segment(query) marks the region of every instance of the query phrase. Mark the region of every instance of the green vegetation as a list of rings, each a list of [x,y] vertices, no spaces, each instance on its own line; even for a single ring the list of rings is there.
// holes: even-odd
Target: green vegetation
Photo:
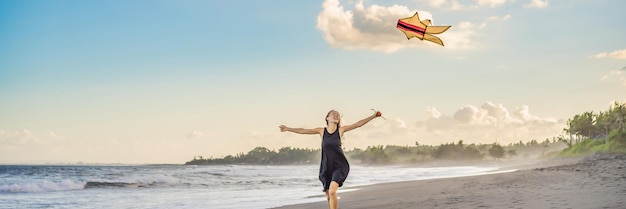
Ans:
[[[473,160],[482,159],[483,157],[477,146],[473,144],[469,145],[465,145],[461,139],[458,143],[449,143],[443,144],[437,147],[432,154],[433,158],[439,159],[452,160]]]
[[[598,113],[590,112],[586,112],[580,115],[576,115],[571,119],[568,120],[568,127],[564,130],[569,136],[568,141],[562,137],[560,139],[568,144],[568,148],[562,151],[559,155],[564,157],[575,156],[581,156],[588,155],[599,152],[612,153],[626,153],[626,131],[625,126],[626,108],[626,104],[621,104],[616,102],[607,111]]]
[[[257,147],[245,154],[241,153],[234,156],[229,155],[222,158],[213,158],[205,159],[201,156],[196,157],[191,161],[184,164],[188,165],[197,165],[220,164],[305,164],[319,161],[320,157],[320,149],[305,149],[286,147],[281,148],[278,152],[262,147]]]
[[[503,158],[505,154],[505,152],[504,148],[500,145],[496,143],[494,143],[490,149],[488,151],[490,156],[497,159]]]
[[[356,148],[351,150],[346,150],[345,154],[351,163],[360,164],[376,164],[407,163],[426,162],[438,160],[446,160],[463,161],[493,159],[511,158],[518,157],[518,153],[523,153],[523,158],[533,157],[533,158],[545,156],[547,150],[559,150],[564,147],[563,143],[556,140],[547,140],[542,143],[532,140],[525,144],[521,142],[503,146],[496,143],[492,144],[464,144],[462,140],[455,143],[448,143],[437,146],[422,145],[408,146],[380,145],[368,147],[364,150]],[[198,156],[185,164],[189,165],[243,164],[281,165],[279,164],[318,164],[321,156],[320,149],[304,149],[284,147],[276,151],[263,147],[257,147],[245,154],[241,153],[235,156],[228,155],[222,158],[212,158],[205,159],[201,156]]]
[[[568,157],[575,156],[583,156],[593,154],[598,152],[607,153],[622,153],[626,154],[626,130],[618,130],[620,129],[611,131],[610,135],[605,139],[585,139],[564,150],[560,154],[560,156]]]

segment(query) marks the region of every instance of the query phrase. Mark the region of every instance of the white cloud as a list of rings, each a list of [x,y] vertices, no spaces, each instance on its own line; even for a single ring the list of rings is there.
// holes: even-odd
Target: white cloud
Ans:
[[[0,130],[0,145],[21,145],[34,143],[39,141],[39,138],[35,137],[28,129],[21,129],[23,130],[18,130],[10,131]]]
[[[427,109],[428,115],[427,119],[423,122],[418,122],[418,126],[423,126],[429,131],[431,131],[444,130],[449,128],[452,123],[453,125],[453,120],[451,116],[445,115],[445,116],[440,113],[436,108],[432,107],[428,107]]]
[[[412,39],[407,41],[406,37],[396,28],[397,20],[403,18],[410,16],[416,12],[411,10],[407,6],[395,5],[386,7],[377,5],[373,5],[365,7],[362,0],[356,3],[353,10],[346,10],[342,4],[337,0],[325,0],[322,5],[323,9],[319,14],[317,18],[317,28],[323,32],[325,40],[333,47],[351,50],[366,50],[379,51],[388,53],[397,51],[404,48],[417,47],[441,47],[433,43]],[[444,42],[446,48],[453,49],[466,49],[478,46],[470,37],[475,34],[476,29],[472,23],[466,22],[461,22],[453,26],[443,34],[439,35]],[[424,11],[419,11],[421,19],[432,19],[433,25],[437,25],[436,20],[433,20],[431,13]]]
[[[450,30],[440,35],[440,39],[444,40],[444,44],[446,44],[446,47],[452,48],[465,49],[472,49],[479,48],[482,46],[477,42],[473,40],[472,41],[472,37],[476,35],[477,28],[482,29],[487,25],[483,23],[479,26],[477,26],[473,23],[469,22],[461,22],[452,28],[456,30]]]
[[[427,108],[427,118],[419,119],[412,125],[399,118],[395,118],[387,120],[373,121],[357,131],[347,134],[349,139],[347,148],[374,145],[412,145],[417,141],[421,144],[437,144],[455,141],[461,139],[469,143],[491,143],[497,140],[502,143],[508,143],[522,141],[528,141],[532,139],[541,140],[558,136],[565,126],[565,121],[531,114],[529,106],[522,106],[515,108],[511,111],[502,104],[487,102],[480,106],[466,105],[450,114],[445,114],[432,107]]]
[[[527,4],[524,5],[525,8],[539,8],[537,9],[547,8],[549,3],[548,4],[548,0],[531,0],[531,2]]]
[[[476,6],[471,6],[465,5],[456,0],[428,0],[430,5],[435,8],[441,8],[453,10],[459,10],[468,9],[472,7],[478,7]]]
[[[604,52],[594,55],[589,56],[591,57],[598,58],[598,59],[605,58],[608,56],[608,53]]]
[[[605,82],[611,83],[616,82],[620,84],[622,86],[626,86],[626,74],[624,74],[626,69],[626,67],[623,68],[618,70],[613,70],[611,71],[607,74],[605,74],[600,77],[600,81]],[[621,50],[616,50],[612,52],[604,52],[593,55],[588,56],[590,57],[600,59],[606,58],[619,59],[626,59],[626,49],[619,49]]]
[[[604,52],[589,56],[592,57],[600,59],[605,58],[622,59],[626,59],[626,49],[620,49],[622,50],[618,50],[608,53],[609,52]]]
[[[470,6],[468,7],[463,5],[457,1],[455,0],[454,0],[451,3],[451,5],[450,9],[453,10],[460,10],[468,8],[475,8],[475,6]]]
[[[556,136],[560,133],[565,124],[563,121],[548,117],[541,117],[530,113],[528,105],[515,108],[515,111],[511,112],[501,104],[496,104],[487,102],[479,107],[471,105],[467,105],[459,109],[452,114],[442,114],[433,107],[428,107],[426,111],[430,114],[427,119],[417,123],[417,126],[423,128],[421,135],[425,135],[427,139],[433,139],[454,140],[463,139],[470,142],[488,143],[489,140],[493,141],[498,140],[502,142],[513,142],[521,140],[526,141],[532,139],[536,139],[541,140],[547,138]]]
[[[503,5],[505,2],[506,4],[506,0],[476,0],[477,5],[480,7],[487,7],[494,8]]]
[[[452,10],[463,10],[467,9],[488,8],[495,8],[505,4],[505,3],[510,0],[476,0],[472,1],[475,3],[468,3],[466,4],[462,3],[457,0],[424,0],[427,1],[430,6],[434,8],[444,8]]]
[[[508,14],[501,17],[499,16],[491,16],[487,18],[488,20],[493,21],[505,21],[511,18],[511,16],[512,15]]]
[[[514,121],[512,117],[506,108],[501,104],[494,104],[490,102],[487,102],[481,106],[481,109],[486,110],[488,116],[492,117],[495,121],[499,121],[507,123],[510,122]]]
[[[464,124],[474,124],[474,123],[483,121],[484,116],[486,115],[486,111],[478,109],[477,107],[471,105],[467,105],[456,112],[454,113],[453,118],[454,120]]]
[[[621,49],[623,50],[618,50],[613,52],[609,54],[609,57],[616,59],[626,59],[626,49]]]
[[[429,5],[435,8],[438,8],[443,7],[443,6],[448,4],[448,1],[446,0],[428,0]]]
[[[618,83],[622,86],[626,86],[626,74],[624,70],[612,70],[608,74],[601,76],[600,81],[606,82],[609,83],[617,82]]]
[[[369,123],[358,130],[346,134],[345,147],[348,148],[359,147],[364,148],[371,145],[409,145],[414,143],[416,136],[416,127],[411,123],[407,123],[404,119],[392,117],[388,117],[387,120],[377,119]]]
[[[605,75],[601,77],[600,80],[603,81],[608,81],[609,77],[608,75]]]

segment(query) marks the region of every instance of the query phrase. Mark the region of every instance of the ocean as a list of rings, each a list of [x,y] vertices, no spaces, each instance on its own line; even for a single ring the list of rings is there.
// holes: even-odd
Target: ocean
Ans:
[[[218,209],[241,208],[268,208],[286,205],[318,201],[325,201],[321,184],[317,178],[319,165],[214,165],[200,166],[166,165],[115,166],[19,165],[0,165],[0,208],[168,208],[214,208]],[[426,168],[401,166],[366,166],[352,165],[348,178],[338,193],[354,191],[353,187],[381,183],[489,174],[503,171],[496,167],[485,167],[467,166]]]

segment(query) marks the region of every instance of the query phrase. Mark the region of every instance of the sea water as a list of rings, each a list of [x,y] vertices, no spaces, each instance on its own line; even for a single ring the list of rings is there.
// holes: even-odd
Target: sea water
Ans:
[[[274,166],[252,165],[220,165],[198,166],[170,165],[114,166],[62,166],[40,165],[0,165],[0,208],[267,208],[285,205],[318,201],[325,201],[322,191],[322,186],[318,178],[319,165],[286,165]],[[380,183],[477,175],[500,172],[498,167],[477,167],[473,166],[424,168],[400,166],[364,166],[352,165],[350,173],[339,193],[352,191],[351,187]]]

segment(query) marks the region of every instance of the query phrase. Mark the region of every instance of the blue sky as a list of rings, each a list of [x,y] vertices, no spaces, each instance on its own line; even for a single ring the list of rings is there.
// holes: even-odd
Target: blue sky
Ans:
[[[377,120],[347,135],[344,144],[347,149],[382,144],[412,145],[417,141],[423,144],[439,144],[461,139],[470,143],[514,142],[558,136],[568,118],[581,112],[606,110],[612,102],[626,100],[626,72],[619,70],[626,66],[625,15],[621,10],[626,4],[618,1],[502,0],[452,1],[448,0],[396,1],[281,1],[259,2],[213,1],[4,1],[0,2],[0,127],[0,163],[87,162],[114,163],[181,163],[197,155],[218,157],[248,151],[258,145],[275,149],[285,146],[318,148],[319,137],[280,133],[277,125],[309,128],[325,126],[323,118],[331,108],[343,113],[344,123],[352,123],[371,114],[370,108],[380,109],[389,120]],[[397,19],[410,16],[417,10],[422,18],[431,18],[434,25],[451,25],[451,29],[440,35],[446,47],[405,37],[395,26]]]

